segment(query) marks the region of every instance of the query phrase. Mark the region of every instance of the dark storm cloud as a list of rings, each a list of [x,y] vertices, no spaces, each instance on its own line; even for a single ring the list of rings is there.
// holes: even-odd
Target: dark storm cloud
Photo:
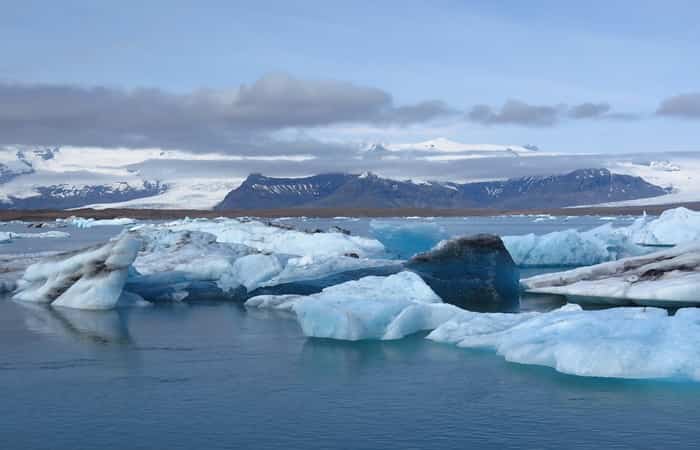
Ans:
[[[549,105],[536,105],[517,100],[509,100],[499,108],[495,108],[488,105],[476,105],[466,115],[467,120],[485,125],[515,125],[533,127],[551,127],[566,119],[576,120],[595,119],[609,119],[632,120],[639,117],[633,114],[611,112],[612,106],[606,102],[595,103],[587,102],[571,106],[565,104]]]
[[[575,106],[570,109],[569,114],[571,118],[577,119],[594,118],[602,116],[606,114],[611,111],[611,106],[607,103],[595,103],[587,102]]]
[[[467,116],[469,120],[486,125],[504,125],[511,124],[529,126],[552,126],[558,121],[561,107],[555,106],[545,106],[533,105],[517,100],[509,100],[499,109],[495,109],[487,105],[476,105],[468,112]]]
[[[250,85],[243,85],[230,91],[214,90],[201,90],[185,94],[175,94],[156,89],[127,90],[102,87],[91,88],[63,85],[35,85],[0,83],[0,144],[150,147],[179,148],[194,151],[236,152],[242,144],[259,140],[260,136],[286,128],[307,128],[349,123],[406,125],[430,121],[455,112],[440,101],[427,101],[411,105],[395,105],[391,95],[383,90],[336,81],[301,80],[285,75],[277,74],[264,77]]]
[[[664,99],[659,106],[656,112],[658,115],[692,119],[700,119],[700,92],[696,93],[689,93],[681,94]]]

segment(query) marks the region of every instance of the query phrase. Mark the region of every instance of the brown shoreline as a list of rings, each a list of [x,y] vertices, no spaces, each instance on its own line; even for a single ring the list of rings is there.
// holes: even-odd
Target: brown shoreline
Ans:
[[[681,206],[700,211],[700,202],[661,205],[614,207],[595,207],[511,210],[487,209],[433,209],[411,208],[382,209],[370,208],[331,208],[309,209],[294,208],[263,210],[233,210],[223,211],[176,209],[128,209],[124,208],[96,210],[92,209],[62,210],[0,210],[0,221],[18,220],[33,221],[51,220],[73,216],[106,219],[121,217],[127,217],[142,220],[163,220],[184,218],[247,217],[275,218],[284,217],[312,217],[316,218],[351,217],[468,217],[514,215],[522,214],[526,215],[547,214],[555,216],[572,216],[595,215],[607,216],[638,215],[644,212],[651,214],[658,214],[668,209]]]

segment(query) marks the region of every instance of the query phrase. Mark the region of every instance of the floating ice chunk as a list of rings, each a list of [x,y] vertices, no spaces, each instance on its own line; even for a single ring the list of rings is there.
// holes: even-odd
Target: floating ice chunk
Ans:
[[[58,254],[61,252],[48,251],[50,252],[43,252],[23,254],[0,254],[0,294],[11,292],[15,290],[17,286],[17,282],[21,277],[27,267],[44,259]]]
[[[294,307],[298,301],[304,297],[299,295],[260,295],[248,299],[245,303],[246,307],[265,309],[272,309],[290,311],[294,312]]]
[[[431,249],[439,242],[448,238],[449,236],[443,227],[433,222],[421,223],[371,220],[370,225],[370,233],[385,246],[387,252],[399,258],[404,259],[409,258],[417,253],[426,251]]]
[[[629,226],[616,228],[610,223],[587,231],[565,230],[538,236],[532,234],[521,236],[505,236],[503,240],[516,263],[521,266],[575,266],[596,264],[621,258],[640,255],[654,251],[648,246],[673,246],[700,240],[700,213],[684,208],[677,208],[665,211],[660,217],[653,220],[643,217],[636,220]]]
[[[609,223],[587,231],[582,232],[572,229],[548,233],[543,235],[530,234],[519,236],[503,236],[504,243],[517,265],[525,267],[531,266],[550,267],[590,265],[625,257],[639,255],[652,251],[637,244],[632,236],[646,225],[644,219],[639,219],[627,227],[614,227]]]
[[[625,305],[678,306],[700,305],[700,244],[689,244],[640,256],[623,259],[568,271],[541,275],[521,280],[521,286],[530,293],[554,294],[566,296],[570,301],[588,303],[599,303]]]
[[[17,284],[17,289],[13,298],[20,301],[35,302],[82,309],[108,309],[116,307],[122,293],[129,269],[136,256],[141,244],[139,240],[127,234],[123,234],[104,245],[74,252],[70,254],[56,256],[29,266]],[[125,300],[134,301],[134,297],[126,294]]]
[[[306,336],[347,340],[378,339],[396,339],[426,329],[431,329],[463,310],[445,303],[426,285],[418,275],[410,272],[401,272],[387,277],[370,276],[326,288],[322,292],[308,296],[265,296],[253,297],[246,302],[246,306],[253,307],[289,310],[295,312],[303,332]]]
[[[371,268],[396,263],[391,261],[331,255],[317,255],[295,256],[273,253],[264,253],[242,244],[217,242],[216,236],[205,232],[145,226],[132,231],[146,243],[133,265],[136,271],[129,279],[128,289],[138,293],[148,300],[159,301],[210,299],[243,299],[257,288],[268,288],[311,280],[321,280],[335,274]],[[311,293],[319,291],[334,281],[330,279],[328,284],[322,284],[316,290],[295,290],[286,293]],[[285,293],[280,286],[280,291],[275,293]]]
[[[243,286],[249,292],[260,286],[263,282],[268,281],[282,272],[287,258],[280,256],[268,254],[250,254],[237,259],[233,264],[230,270],[225,272],[218,283],[224,290],[229,290],[238,286]]]
[[[31,239],[38,238],[36,239],[55,238],[65,238],[70,237],[69,233],[58,231],[46,231],[48,232],[32,233],[2,232],[0,232],[0,243],[7,243],[11,242],[16,239]]]
[[[661,216],[632,233],[633,242],[643,245],[662,246],[676,245],[700,240],[700,212],[693,211],[682,207],[664,211]]]
[[[67,219],[60,219],[56,220],[80,228],[91,228],[95,226],[122,226],[135,224],[137,220],[130,218],[101,219],[76,217],[75,216]]]
[[[378,256],[384,254],[384,246],[378,241],[373,239],[349,235],[339,232],[311,233],[292,230],[277,226],[267,225],[257,221],[245,221],[233,219],[202,220],[198,219],[191,220],[185,219],[158,226],[177,231],[189,230],[207,232],[216,236],[218,242],[242,244],[260,251],[292,255],[338,255],[354,254],[360,257]]]
[[[576,305],[566,305],[560,309],[545,313],[511,314],[484,314],[464,312],[435,329],[427,338],[437,342],[455,344],[460,347],[493,349],[510,362],[547,366],[563,373],[582,376],[632,378],[682,378],[700,381],[700,309],[681,309],[673,316],[669,316],[666,310],[654,308],[617,308],[586,312]]]
[[[519,310],[519,271],[498,235],[480,234],[444,241],[430,251],[416,255],[404,265],[407,269],[415,272],[446,302],[467,309],[486,312],[513,312]]]

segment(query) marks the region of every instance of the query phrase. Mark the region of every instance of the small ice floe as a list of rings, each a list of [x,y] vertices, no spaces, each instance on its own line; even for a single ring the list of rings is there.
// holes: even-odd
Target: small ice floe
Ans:
[[[131,218],[99,219],[76,217],[75,216],[67,219],[58,219],[57,222],[61,222],[79,228],[91,228],[97,226],[123,226],[135,224],[137,221]]]

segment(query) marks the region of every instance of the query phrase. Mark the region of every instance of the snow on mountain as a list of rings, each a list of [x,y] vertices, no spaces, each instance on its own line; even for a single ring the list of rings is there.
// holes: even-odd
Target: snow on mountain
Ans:
[[[455,183],[402,181],[384,178],[370,172],[360,174],[332,173],[300,178],[281,178],[267,177],[260,174],[252,174],[236,189],[230,192],[216,208],[223,209],[325,208],[330,207],[361,208],[482,208],[486,207],[508,209],[557,207],[663,195],[667,191],[638,177],[616,174],[604,169],[581,169],[564,174],[545,176],[531,176],[498,181],[459,184]]]

